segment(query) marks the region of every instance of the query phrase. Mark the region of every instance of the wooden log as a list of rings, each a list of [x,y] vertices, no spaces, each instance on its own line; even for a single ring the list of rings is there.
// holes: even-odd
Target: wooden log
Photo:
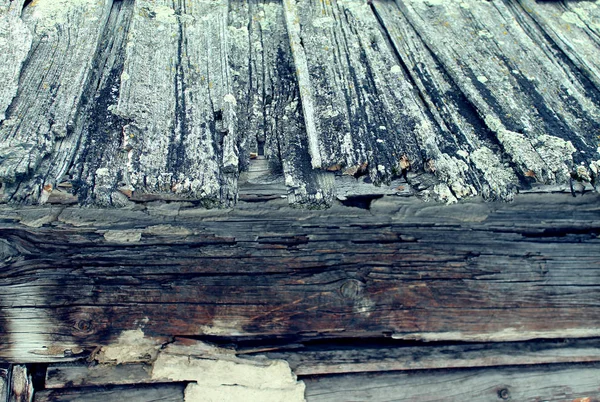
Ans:
[[[494,368],[459,370],[436,370],[426,371],[333,376],[306,378],[306,400],[310,402],[341,401],[409,401],[413,402],[430,401],[443,401],[456,402],[468,400],[485,401],[502,401],[507,400],[523,402],[553,401],[595,402],[600,400],[598,386],[600,372],[598,364],[568,365]]]
[[[538,338],[587,337],[600,336],[599,324],[600,214],[597,194],[574,198],[566,195],[544,196],[544,205],[536,195],[526,195],[511,204],[476,203],[442,206],[418,201],[384,197],[371,203],[370,210],[340,207],[325,211],[303,211],[282,207],[278,202],[256,204],[234,211],[180,210],[166,214],[158,209],[142,211],[102,211],[66,207],[43,227],[26,227],[16,220],[27,222],[28,211],[37,218],[41,209],[5,210],[0,229],[2,251],[1,328],[1,358],[19,362],[56,360],[116,341],[123,331],[142,330],[148,337],[211,336],[235,338],[388,337],[404,339],[467,341],[512,341]]]
[[[184,397],[185,383],[174,383],[170,384],[140,385],[129,387],[109,387],[97,388],[93,387],[76,389],[44,390],[36,393],[35,402],[58,402],[62,401],[77,402],[99,402],[124,400],[132,402],[162,401],[167,402],[184,402]]]

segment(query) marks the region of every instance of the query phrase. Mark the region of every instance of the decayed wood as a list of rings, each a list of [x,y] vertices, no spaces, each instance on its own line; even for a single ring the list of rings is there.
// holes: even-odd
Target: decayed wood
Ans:
[[[172,384],[138,385],[134,387],[88,388],[56,390],[45,390],[36,392],[35,402],[57,402],[61,401],[70,402],[95,402],[118,401],[145,402],[151,401],[180,402],[184,402],[184,390],[187,384],[181,383],[172,383]]]
[[[600,168],[597,133],[600,123],[596,4],[538,4],[528,0],[507,3],[464,0],[457,4],[432,0],[387,1],[341,0],[288,0],[281,2],[261,0],[93,1],[0,1],[0,47],[8,57],[0,67],[0,200],[16,203],[79,203],[101,206],[131,206],[140,201],[189,200],[206,205],[233,205],[238,198],[238,176],[263,157],[291,204],[322,208],[347,195],[335,188],[336,177],[364,176],[359,193],[382,193],[371,184],[387,184],[404,177],[408,193],[450,202],[478,194],[487,199],[511,199],[518,189],[527,189],[533,184],[568,185],[571,180],[593,187]],[[264,197],[241,192],[245,200],[264,201]],[[421,178],[427,172],[427,181],[408,180],[409,170]]]
[[[87,90],[92,62],[105,24],[109,16],[112,0],[77,2],[43,0],[29,3],[20,16],[23,22],[12,24],[24,33],[18,38],[31,43],[31,49],[19,75],[19,87],[6,112],[6,116],[0,127],[0,179],[3,183],[3,201],[21,202],[26,203],[45,201],[53,188],[66,173],[77,150],[81,132],[77,124],[79,105]],[[19,6],[21,12],[24,1],[15,2],[15,8]],[[16,41],[15,46],[22,46],[21,41]],[[15,59],[16,66],[21,62]]]
[[[237,351],[238,356],[247,356],[251,355],[287,361],[296,376],[307,376],[366,372],[407,371],[429,369],[447,369],[545,364],[552,363],[579,363],[600,361],[600,352],[597,339],[566,342],[528,342],[489,344],[472,344],[445,346],[426,345],[416,346],[391,346],[385,347],[354,344],[343,347],[334,343],[328,348],[317,349],[298,345],[290,351],[259,353],[247,353],[242,350]],[[108,385],[143,384],[169,381],[164,378],[156,378],[152,376],[152,366],[148,364],[128,364],[122,365],[101,364],[97,365],[79,364],[60,364],[48,366],[44,388],[51,389]],[[187,352],[190,357],[195,356],[195,351],[188,348]]]
[[[284,201],[249,205],[235,211],[217,210],[211,211],[157,206],[141,211],[102,211],[78,208],[5,210],[0,233],[2,249],[1,294],[2,359],[25,361],[70,358],[85,349],[116,340],[122,331],[140,329],[149,336],[206,335],[229,337],[364,337],[385,335],[400,339],[502,341],[538,338],[599,336],[598,294],[600,261],[600,217],[597,194],[574,198],[569,195],[545,196],[543,206],[535,195],[522,196],[512,204],[477,203],[443,206],[395,197],[373,201],[369,210],[341,207],[315,213],[287,208]],[[19,218],[36,227],[28,227],[18,223]]]
[[[153,379],[151,375],[151,366],[144,364],[108,365],[103,364],[92,366],[79,364],[66,366],[65,365],[53,366],[48,367],[46,377],[45,388],[50,389],[80,387],[98,386],[103,385],[118,385],[141,384],[157,382],[161,382],[161,380]]]
[[[598,387],[600,372],[598,364],[563,365],[477,369],[449,371],[443,370],[420,371],[409,373],[386,373],[305,378],[307,402],[320,401],[397,401],[464,401],[468,400],[483,401],[501,401],[506,400],[524,402],[557,401],[597,402],[600,398]]]
[[[33,385],[31,377],[25,365],[13,365],[10,377],[10,394],[7,402],[31,402],[33,399]]]
[[[513,3],[466,1],[459,4],[424,0],[396,1],[398,8],[426,46],[434,54],[439,67],[449,76],[475,109],[506,154],[516,166],[516,173],[533,175],[538,182],[551,183],[567,180],[574,162],[597,170],[594,153],[599,143],[592,133],[597,132],[600,122],[600,111],[598,107],[598,92],[571,62],[554,54],[552,46],[524,10]],[[400,41],[413,39],[409,36],[395,39]],[[574,147],[585,152],[573,152]],[[385,22],[393,25],[392,19]]]
[[[296,375],[321,375],[360,372],[402,371],[409,370],[481,367],[554,363],[589,362],[600,362],[600,351],[597,340],[582,340],[567,344],[563,342],[551,343],[533,342],[486,344],[472,344],[448,346],[371,347],[350,346],[342,349],[308,351],[272,352],[264,354],[269,358],[287,360]]]
[[[11,368],[10,364],[0,363],[0,400],[4,401],[8,401],[10,387],[9,382],[9,375]]]

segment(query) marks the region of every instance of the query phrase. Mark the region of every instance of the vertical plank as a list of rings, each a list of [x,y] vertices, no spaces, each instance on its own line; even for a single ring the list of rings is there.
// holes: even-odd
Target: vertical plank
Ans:
[[[16,365],[12,367],[10,379],[10,393],[8,402],[31,402],[33,399],[33,385],[31,377],[25,365]]]
[[[31,203],[46,201],[50,193],[65,174],[78,147],[80,132],[77,128],[79,108],[89,82],[93,60],[112,4],[111,0],[93,1],[89,0],[76,2],[68,1],[40,0],[29,2],[22,12],[22,19],[32,36],[32,46],[20,74],[19,87],[6,112],[0,128],[0,179],[5,185],[3,199],[7,201]]]
[[[10,369],[11,368],[9,364],[0,364],[0,401],[6,401],[8,400],[8,396],[9,384],[8,385]]]

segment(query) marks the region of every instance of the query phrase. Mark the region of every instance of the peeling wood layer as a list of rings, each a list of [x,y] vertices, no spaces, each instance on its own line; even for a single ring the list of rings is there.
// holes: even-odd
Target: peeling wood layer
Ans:
[[[2,201],[22,204],[75,203],[122,207],[155,200],[188,200],[204,206],[232,206],[241,198],[261,200],[264,183],[275,184],[282,189],[265,197],[287,197],[289,203],[314,208],[333,205],[335,199],[363,195],[402,194],[452,203],[469,196],[509,200],[517,193],[541,186],[595,189],[600,159],[598,133],[600,126],[597,6],[592,0],[573,3],[471,0],[444,2],[433,0],[388,1],[246,0],[152,2],[141,0],[104,1],[42,0],[31,2],[3,0],[0,4],[0,46],[8,57],[1,66],[0,123],[0,177]],[[266,173],[258,180],[247,175],[259,168]],[[354,179],[349,187],[339,183]]]
[[[600,262],[598,196],[591,194],[582,197],[546,196],[542,206],[537,195],[520,196],[513,204],[475,202],[446,206],[389,197],[372,201],[370,210],[339,206],[320,213],[290,209],[285,200],[240,205],[234,210],[201,210],[171,203],[141,210],[100,210],[63,207],[52,214],[49,208],[4,209],[0,233],[2,256],[1,322],[1,357],[13,361],[43,361],[60,357],[72,358],[87,349],[115,342],[124,331],[139,331],[164,343],[164,337],[179,335],[250,339],[268,336],[279,338],[386,337],[434,341],[512,341],[539,338],[576,338],[600,336],[597,292]]]

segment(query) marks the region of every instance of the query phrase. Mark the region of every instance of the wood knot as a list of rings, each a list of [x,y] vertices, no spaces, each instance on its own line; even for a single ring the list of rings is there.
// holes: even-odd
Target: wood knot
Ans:
[[[364,283],[358,280],[354,279],[348,279],[342,284],[339,290],[341,296],[346,299],[355,299],[359,297],[363,293]]]
[[[74,335],[77,336],[87,336],[92,334],[96,332],[96,330],[92,320],[87,318],[83,318],[76,321],[74,327],[75,328]]]
[[[509,400],[510,398],[510,393],[508,389],[507,388],[503,388],[499,390],[498,391],[498,397],[503,400]]]

